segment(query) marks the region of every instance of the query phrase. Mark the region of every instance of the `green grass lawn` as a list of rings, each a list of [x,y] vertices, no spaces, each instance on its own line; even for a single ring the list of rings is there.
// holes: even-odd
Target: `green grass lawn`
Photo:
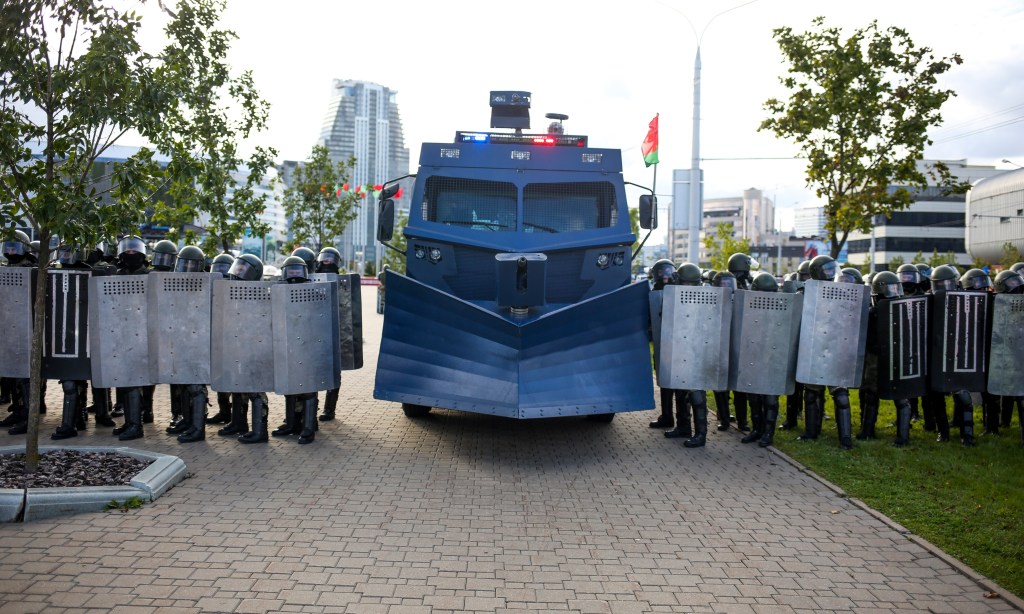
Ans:
[[[796,439],[803,427],[803,419],[795,431],[777,431],[775,443],[777,447],[815,472],[929,541],[1018,596],[1024,597],[1024,452],[1016,414],[1010,429],[1000,429],[999,435],[981,435],[981,407],[975,406],[976,447],[964,449],[959,442],[959,429],[951,428],[951,442],[937,443],[935,433],[923,431],[923,422],[912,423],[910,447],[900,449],[890,445],[895,438],[894,409],[892,401],[883,401],[876,431],[879,440],[855,442],[853,451],[840,450],[834,419],[823,422],[822,436],[815,442],[801,442]],[[856,392],[851,392],[855,435],[859,429],[859,409]],[[780,425],[785,415],[785,396],[780,401]],[[826,414],[835,417],[830,399],[826,404]],[[952,400],[947,398],[947,413],[952,416]]]

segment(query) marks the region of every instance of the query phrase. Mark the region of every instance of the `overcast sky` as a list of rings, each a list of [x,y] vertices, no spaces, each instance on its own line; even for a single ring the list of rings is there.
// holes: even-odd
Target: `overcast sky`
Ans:
[[[702,33],[701,152],[706,198],[736,196],[749,187],[761,188],[783,210],[817,204],[816,196],[804,187],[804,162],[792,158],[796,146],[757,130],[766,98],[785,95],[777,79],[786,69],[771,30],[784,25],[805,32],[814,16],[823,15],[830,26],[864,27],[873,20],[907,29],[916,45],[931,47],[938,56],[960,53],[965,62],[948,73],[941,84],[958,92],[943,108],[944,127],[933,132],[927,156],[1014,168],[999,161],[1005,158],[1024,165],[1024,0],[843,0],[733,0],[631,0],[627,2],[596,2],[592,0],[518,0],[512,3],[483,0],[377,0],[370,2],[307,0],[228,0],[223,23],[238,34],[230,59],[234,69],[252,68],[257,86],[272,106],[270,127],[254,141],[277,148],[282,159],[305,159],[318,138],[333,78],[373,81],[395,90],[414,171],[421,142],[450,142],[456,130],[485,130],[489,124],[488,92],[494,88],[532,91],[533,130],[545,129],[544,112],[567,113],[567,132],[589,135],[591,146],[623,149],[626,180],[650,186],[652,172],[644,167],[639,147],[652,116],[661,113],[660,160],[657,190],[664,205],[671,193],[671,170],[690,168],[695,36]],[[779,211],[783,227],[791,223],[791,213]],[[140,8],[152,25],[153,5]]]

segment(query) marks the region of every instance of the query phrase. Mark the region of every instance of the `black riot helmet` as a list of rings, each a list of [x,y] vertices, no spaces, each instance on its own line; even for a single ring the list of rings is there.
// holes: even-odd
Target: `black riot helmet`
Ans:
[[[932,270],[932,267],[925,263],[915,263],[915,266],[918,270],[921,275],[921,282],[922,288],[929,282]]]
[[[921,273],[915,264],[903,264],[898,267],[896,273],[899,278],[904,290],[904,295],[911,295],[917,293],[921,282]]]
[[[1016,272],[1024,276],[1024,262],[1018,262],[1011,265],[1010,270]]]
[[[838,271],[834,279],[835,282],[863,285],[864,281],[861,273],[859,269],[852,267],[846,267]]]
[[[315,266],[317,256],[312,250],[306,247],[297,247],[291,254],[291,256],[296,256],[302,259],[305,263],[307,268],[307,272],[313,271]]]
[[[666,285],[672,283],[675,272],[675,267],[671,261],[666,259],[662,259],[655,262],[648,271],[648,278],[652,281],[654,290],[660,290]]]
[[[778,292],[778,284],[774,276],[766,271],[761,271],[753,279],[751,286],[752,290],[764,292]]]
[[[316,259],[316,272],[325,273],[340,273],[341,254],[336,248],[328,246],[321,249]]]
[[[214,258],[211,264],[211,273],[219,273],[225,277],[227,277],[230,269],[235,259],[233,255],[225,252],[220,254]]]
[[[206,263],[205,255],[199,247],[190,245],[183,247],[177,255],[174,271],[179,272],[204,272]]]
[[[292,255],[285,259],[281,267],[281,271],[282,279],[288,283],[299,283],[308,281],[308,272],[306,262],[299,256]]]
[[[228,277],[231,279],[245,281],[261,281],[263,274],[263,263],[259,258],[252,254],[243,254],[234,260],[228,272]]]
[[[122,266],[130,270],[135,270],[145,265],[146,251],[146,246],[144,241],[139,237],[135,235],[123,237],[118,243],[117,258]]]
[[[806,281],[811,279],[810,274],[810,260],[804,260],[799,264],[797,272],[798,277],[798,281]]]
[[[930,282],[932,292],[947,291],[952,291],[956,290],[958,286],[957,281],[959,275],[955,268],[950,265],[941,265],[934,268],[931,275]]]
[[[702,270],[702,274],[701,278],[704,283],[710,285],[713,281],[718,272],[714,269],[708,269]],[[678,275],[678,268],[677,273]]]
[[[833,280],[839,267],[835,260],[831,256],[825,255],[819,255],[810,261],[809,268],[810,279],[821,281],[829,281]]]
[[[1000,272],[996,277],[994,283],[996,293],[1017,294],[1024,294],[1024,277],[1019,273],[1010,269]]]
[[[756,263],[749,255],[741,253],[735,253],[730,256],[728,260],[727,267],[728,271],[732,273],[739,280],[750,278],[750,272],[752,268],[756,268]]]
[[[900,278],[897,274],[890,271],[882,271],[875,274],[871,283],[871,290],[874,297],[881,299],[883,298],[888,299],[903,297],[903,286]]]
[[[712,281],[712,286],[717,287],[731,288],[736,291],[737,287],[736,279],[733,274],[727,271],[717,272]]]
[[[681,265],[676,271],[676,283],[686,286],[701,286],[702,274],[700,268],[695,264],[687,262]]]
[[[11,238],[4,242],[4,256],[10,263],[15,264],[21,262],[24,258],[28,249],[28,245],[30,242],[28,235],[24,232],[19,230],[15,230]]]
[[[58,248],[56,260],[62,266],[68,266],[73,265],[79,262],[85,262],[87,255],[84,249],[69,245],[62,245]]]
[[[152,263],[153,269],[157,271],[170,271],[174,270],[175,260],[177,256],[178,252],[177,246],[172,242],[166,239],[158,242],[153,248]]]
[[[964,290],[971,291],[979,291],[983,292],[992,290],[992,282],[987,273],[980,269],[972,268],[963,274],[960,279],[961,286]]]

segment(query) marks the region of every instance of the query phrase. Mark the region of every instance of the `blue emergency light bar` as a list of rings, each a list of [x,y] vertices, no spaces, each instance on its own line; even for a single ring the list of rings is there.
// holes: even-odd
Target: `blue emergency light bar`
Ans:
[[[556,146],[579,147],[587,147],[587,137],[576,135],[546,134],[518,134],[504,133],[470,132],[457,131],[455,141],[457,143],[480,143],[518,145]]]

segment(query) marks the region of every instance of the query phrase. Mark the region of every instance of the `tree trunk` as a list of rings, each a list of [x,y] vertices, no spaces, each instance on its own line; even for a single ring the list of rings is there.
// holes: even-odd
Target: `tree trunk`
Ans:
[[[27,409],[28,413],[26,441],[26,463],[25,468],[26,474],[34,474],[38,469],[40,460],[39,449],[39,436],[40,420],[39,409],[41,405],[41,386],[42,382],[41,371],[42,353],[45,324],[45,304],[47,284],[47,272],[50,232],[43,228],[39,233],[39,248],[35,294],[33,303],[30,369],[30,392]]]

